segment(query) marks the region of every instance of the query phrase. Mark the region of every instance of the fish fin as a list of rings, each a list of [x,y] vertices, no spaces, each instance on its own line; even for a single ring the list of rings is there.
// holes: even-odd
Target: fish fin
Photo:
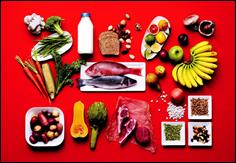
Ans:
[[[86,85],[86,80],[82,79],[76,79],[77,83],[77,87],[79,88]]]
[[[143,69],[139,68],[130,68],[130,73],[133,74],[140,76],[141,76],[141,70]]]

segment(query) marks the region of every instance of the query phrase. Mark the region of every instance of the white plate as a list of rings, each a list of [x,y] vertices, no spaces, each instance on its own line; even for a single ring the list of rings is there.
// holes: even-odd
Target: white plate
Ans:
[[[146,46],[145,37],[148,33],[149,35],[148,28],[149,28],[151,24],[158,24],[159,21],[163,19],[167,21],[168,23],[168,27],[164,32],[167,37],[166,41],[164,42],[166,42],[170,34],[171,30],[171,28],[169,20],[162,16],[156,16],[151,22],[146,30],[146,31],[143,38],[141,45],[141,52],[143,57],[145,58],[145,57],[144,53],[146,49],[145,44]],[[157,55],[158,51],[157,53],[152,53],[151,55],[153,56],[149,59],[147,60],[151,60],[152,59]],[[165,44],[166,43],[164,43],[162,44],[161,45],[161,50],[162,48]]]
[[[142,68],[141,72],[141,76],[130,74],[124,75],[126,76],[136,80],[137,82],[138,83],[134,86],[128,87],[129,88],[119,89],[108,89],[96,88],[92,86],[86,86],[80,87],[80,91],[88,92],[92,91],[93,93],[94,91],[99,92],[103,91],[104,92],[111,92],[118,91],[116,92],[125,91],[145,91],[146,89],[146,80],[145,82],[146,74],[146,66],[145,62],[118,62],[128,67],[129,68]],[[85,73],[86,69],[96,62],[87,62],[86,65],[81,65],[80,78],[81,79],[90,79],[92,78]]]
[[[193,120],[208,120],[212,119],[212,96],[208,96],[210,95],[206,96],[188,96],[188,119]],[[192,115],[191,112],[191,99],[197,99],[195,98],[206,99],[208,100],[208,115]]]
[[[162,146],[184,146],[185,144],[185,122],[161,122],[161,130],[162,136],[161,134],[162,142]],[[165,131],[164,131],[165,129],[164,124],[177,125],[182,125],[182,127],[180,131],[180,140],[178,141],[179,140],[172,141],[166,140]]]
[[[72,41],[68,43],[56,51],[61,55],[67,51],[71,48],[73,41],[71,36],[70,39],[71,37],[70,41]],[[39,60],[37,61],[44,61],[49,60],[53,58],[52,55],[47,55],[49,56],[44,57],[41,55],[39,55],[37,59]],[[33,60],[36,60],[35,56],[33,54],[34,50],[38,49],[40,46],[38,42],[33,48],[31,52],[31,57],[32,55]],[[57,37],[58,35],[58,33],[55,33],[48,36],[49,37]],[[67,36],[66,35],[72,36],[71,35],[69,32],[66,31],[65,30],[63,35]]]
[[[212,146],[212,122],[188,122],[188,145],[191,146]],[[196,126],[204,125],[206,126],[206,130],[207,129],[210,136],[209,137],[209,141],[206,143],[205,144],[201,142],[197,142],[195,139],[192,143],[191,140],[193,136],[193,126],[197,125]]]
[[[34,147],[53,147],[58,146],[63,142],[64,138],[65,127],[64,120],[64,115],[62,111],[59,108],[55,107],[31,107],[27,112],[25,116],[25,138],[28,144]],[[59,113],[60,122],[63,126],[63,130],[61,134],[61,135],[56,138],[52,140],[48,141],[48,143],[46,144],[41,141],[37,142],[38,143],[32,144],[29,140],[29,138],[32,133],[32,131],[30,125],[30,121],[33,114],[38,114],[38,113],[43,110],[47,110],[51,112],[54,110],[57,110]]]

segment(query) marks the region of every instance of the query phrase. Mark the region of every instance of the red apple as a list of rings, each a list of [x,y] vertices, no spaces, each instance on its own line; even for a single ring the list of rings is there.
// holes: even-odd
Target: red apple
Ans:
[[[164,49],[162,49],[161,51],[160,49],[159,55],[160,59],[164,61],[168,59],[168,51]]]
[[[172,102],[175,104],[179,105],[180,104],[184,101],[185,94],[184,94],[183,90],[179,88],[176,88],[172,90],[171,93],[170,97]]]

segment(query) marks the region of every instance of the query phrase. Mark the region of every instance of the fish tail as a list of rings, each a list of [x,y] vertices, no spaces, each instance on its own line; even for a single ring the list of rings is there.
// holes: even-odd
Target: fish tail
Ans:
[[[82,79],[76,79],[77,83],[77,87],[79,88],[85,86],[86,84],[86,80]]]
[[[130,73],[133,74],[141,76],[141,70],[143,69],[139,68],[130,68]]]

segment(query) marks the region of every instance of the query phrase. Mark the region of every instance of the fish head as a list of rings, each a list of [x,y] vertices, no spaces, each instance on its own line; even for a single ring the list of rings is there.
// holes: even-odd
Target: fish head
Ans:
[[[101,72],[100,72],[99,68],[98,68],[95,66],[90,66],[89,69],[88,67],[86,71],[85,71],[87,75],[92,77],[101,76]]]
[[[128,77],[124,79],[123,84],[127,87],[133,86],[137,84],[137,81],[135,79],[129,78]]]

